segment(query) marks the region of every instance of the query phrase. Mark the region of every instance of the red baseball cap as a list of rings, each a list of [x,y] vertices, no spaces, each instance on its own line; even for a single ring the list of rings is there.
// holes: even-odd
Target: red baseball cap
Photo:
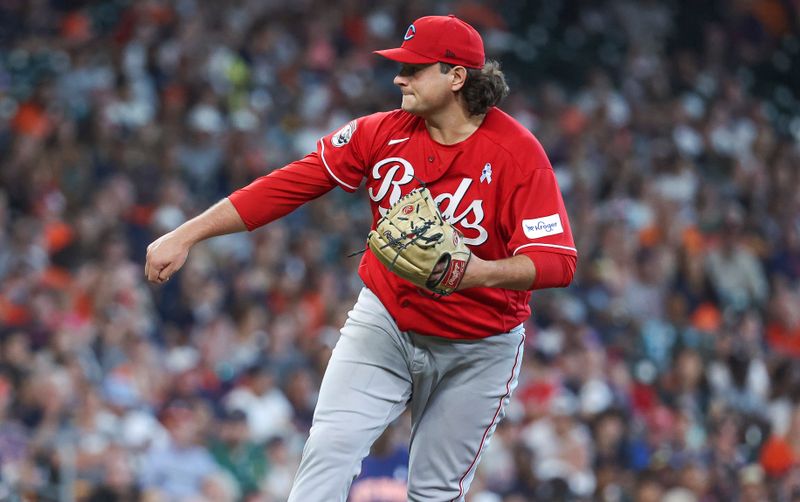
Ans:
[[[484,48],[481,36],[472,26],[451,14],[447,16],[427,16],[418,19],[407,28],[401,47],[376,51],[374,53],[398,62],[412,64],[422,64],[440,62],[472,68],[483,68],[485,61]]]

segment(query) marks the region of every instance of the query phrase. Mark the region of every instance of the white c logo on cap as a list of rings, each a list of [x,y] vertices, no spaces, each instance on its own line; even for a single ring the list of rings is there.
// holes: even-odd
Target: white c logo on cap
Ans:
[[[416,31],[415,27],[412,23],[408,28],[403,38],[405,42],[411,39],[415,36]]]

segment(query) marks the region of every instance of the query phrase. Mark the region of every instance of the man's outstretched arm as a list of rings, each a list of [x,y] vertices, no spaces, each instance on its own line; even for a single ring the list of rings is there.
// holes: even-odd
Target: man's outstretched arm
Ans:
[[[205,239],[246,230],[253,230],[284,216],[303,204],[329,191],[337,185],[330,177],[316,154],[313,153],[254,181],[212,206],[203,213],[156,240],[148,246],[146,258],[145,275],[150,282],[163,283],[182,267],[192,246]]]
[[[248,230],[241,217],[228,198],[224,198],[199,215],[184,223],[177,228],[160,237],[149,245],[147,249],[145,268],[145,275],[150,282],[163,283],[182,267],[192,246],[200,241],[213,237]]]

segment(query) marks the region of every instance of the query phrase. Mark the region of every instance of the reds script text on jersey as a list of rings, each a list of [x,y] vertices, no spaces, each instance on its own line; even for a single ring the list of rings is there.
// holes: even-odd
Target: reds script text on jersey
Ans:
[[[329,175],[344,189],[353,192],[365,181],[373,213],[373,225],[402,196],[421,185],[414,177],[427,184],[443,216],[460,230],[473,253],[484,260],[496,260],[531,251],[577,255],[563,202],[552,168],[542,147],[532,134],[500,109],[491,107],[480,127],[467,139],[454,145],[441,145],[431,138],[422,119],[401,110],[373,114],[353,121],[319,141],[317,153]],[[421,289],[388,271],[368,249],[360,263],[359,273],[366,286],[376,294],[403,331],[409,330],[428,335],[459,339],[485,337],[507,332],[530,316],[530,292],[493,288],[471,288],[443,298]]]

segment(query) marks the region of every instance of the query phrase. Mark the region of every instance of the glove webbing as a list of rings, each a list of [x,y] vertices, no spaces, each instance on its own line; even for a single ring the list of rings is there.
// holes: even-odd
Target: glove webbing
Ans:
[[[423,241],[427,244],[434,243],[441,239],[443,235],[442,233],[437,233],[429,236],[425,235],[436,222],[427,219],[420,228],[411,230],[415,230],[413,238],[409,239],[407,234],[403,232],[396,238],[390,234],[385,236],[389,241],[380,248],[383,249],[390,246],[397,251],[389,267],[389,271],[393,270],[397,260],[400,256],[400,251],[404,250],[419,240]],[[394,223],[390,221],[393,227],[397,228]],[[399,216],[398,219],[406,219]]]
[[[415,237],[406,243],[401,242],[409,236],[402,231],[397,239],[391,235],[385,236],[389,241],[379,249],[383,249],[389,246],[399,251],[404,250],[419,239],[423,239],[426,244],[437,241],[443,236],[439,233],[429,236],[423,235],[436,223],[430,220],[426,220],[420,229],[415,232]],[[348,257],[356,256],[365,252],[369,247],[365,247],[363,250],[357,251],[348,255]],[[399,252],[393,260],[389,270],[393,270],[394,266],[399,255]],[[407,217],[396,217],[404,221],[408,221]],[[419,212],[419,205],[417,203],[416,212]],[[412,230],[416,230],[411,222]],[[392,223],[395,228],[397,227]]]

